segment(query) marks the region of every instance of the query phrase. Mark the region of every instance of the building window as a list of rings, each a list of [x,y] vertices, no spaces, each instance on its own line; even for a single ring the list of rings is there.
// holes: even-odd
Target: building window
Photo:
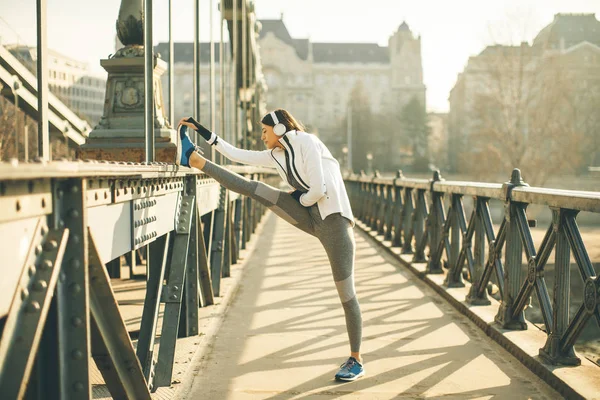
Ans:
[[[267,86],[270,88],[276,88],[280,86],[280,79],[279,74],[276,73],[272,71],[270,71],[265,73],[265,77],[267,82]]]

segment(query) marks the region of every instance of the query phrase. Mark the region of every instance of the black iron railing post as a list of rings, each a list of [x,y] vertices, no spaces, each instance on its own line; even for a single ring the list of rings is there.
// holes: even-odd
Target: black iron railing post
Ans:
[[[461,251],[461,247],[465,244],[465,238],[462,237],[461,222],[461,217],[464,218],[464,214],[461,194],[451,194],[451,209],[448,216],[450,220],[451,237],[450,242],[449,270],[444,284],[448,287],[463,287],[465,286],[462,275],[462,267],[465,259]]]
[[[569,322],[570,286],[570,260],[571,254],[569,240],[565,228],[565,216],[576,216],[578,213],[570,210],[552,209],[553,215],[553,229],[556,236],[555,261],[555,280],[553,298],[553,311],[552,326],[547,326],[546,329],[549,334],[546,344],[539,352],[540,356],[551,364],[578,365],[582,362],[575,354],[572,344],[565,348],[561,348],[561,339],[567,329]]]
[[[527,325],[524,320],[524,314],[522,311],[514,315],[514,303],[520,290],[521,284],[521,271],[523,256],[523,246],[520,235],[518,226],[517,215],[520,208],[526,207],[526,204],[513,202],[511,198],[511,192],[513,188],[521,186],[529,186],[522,181],[520,170],[514,169],[510,181],[504,184],[504,188],[506,197],[505,206],[505,217],[507,224],[505,256],[506,262],[504,270],[504,291],[500,307],[498,313],[495,318],[496,322],[506,329],[523,330],[527,329]]]
[[[400,170],[394,182],[394,209],[392,218],[393,222],[393,226],[392,247],[399,247],[403,245],[402,236],[403,232],[402,228],[403,224],[403,219],[404,207],[403,196],[404,188],[401,186],[397,186],[398,182],[396,181],[403,178],[401,171]]]
[[[402,215],[402,231],[404,234],[404,238],[402,248],[402,254],[413,254],[412,239],[413,232],[412,223],[412,216],[414,208],[413,197],[413,190],[409,187],[404,187],[404,205]]]
[[[441,261],[442,252],[443,248],[441,244],[443,232],[444,218],[443,193],[434,191],[435,183],[443,180],[439,171],[436,171],[431,181],[430,198],[430,212],[427,221],[428,226],[429,258],[426,273],[431,274],[442,274],[443,272]]]
[[[484,271],[485,263],[485,233],[484,210],[487,210],[489,198],[476,197],[475,202],[475,208],[476,216],[475,220],[474,247],[474,273],[472,279],[472,284],[466,299],[467,303],[475,305],[489,305],[491,302],[488,297],[487,290],[481,291],[481,295],[479,295],[479,285],[481,282]]]
[[[427,262],[425,255],[426,237],[427,233],[425,229],[428,213],[426,198],[426,189],[418,189],[416,199],[416,209],[414,213],[413,228],[415,240],[415,251],[414,253],[413,262]]]
[[[397,211],[396,202],[396,181],[401,175],[401,171],[398,172],[395,179],[393,185],[387,187],[386,211],[382,228],[384,232],[384,240],[392,240],[392,232],[394,225],[394,216]]]

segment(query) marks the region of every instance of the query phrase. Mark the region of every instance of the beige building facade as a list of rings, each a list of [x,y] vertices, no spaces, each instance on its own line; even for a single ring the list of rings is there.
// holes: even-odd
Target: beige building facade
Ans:
[[[174,59],[175,63],[174,70],[174,111],[175,123],[184,117],[194,115],[194,63],[193,43],[174,43]],[[200,122],[210,128],[211,105],[210,100],[210,43],[201,43],[200,50],[200,82],[201,92],[199,97],[200,105]],[[221,85],[220,72],[220,44],[214,43],[214,70],[215,110],[215,131],[222,134],[219,115],[220,105],[220,89]],[[169,87],[169,73],[165,72],[162,76],[163,97],[166,111],[169,109],[168,93]],[[155,48],[155,53],[159,54],[163,60],[168,61],[169,57],[169,43],[159,43]],[[225,67],[225,86],[227,93],[225,100],[227,107],[231,101],[230,84],[231,70]],[[224,46],[224,56],[226,61],[230,51],[228,46]],[[226,66],[229,62],[225,61]]]
[[[313,42],[309,39],[296,39],[291,37],[283,20],[259,20],[259,36],[258,41],[262,72],[266,86],[266,109],[285,108],[304,124],[308,131],[318,134],[335,156],[342,157],[342,150],[346,145],[346,135],[339,135],[341,122],[346,118],[349,97],[355,85],[361,84],[365,89],[371,111],[376,115],[398,118],[401,110],[413,97],[417,97],[424,110],[426,100],[421,57],[421,38],[413,33],[405,21],[388,39],[388,46],[380,46],[375,43],[325,43]],[[193,43],[174,43],[174,57],[175,121],[186,115],[193,115]],[[201,43],[200,50],[201,93],[200,98],[202,124],[209,123],[210,48],[209,43]],[[219,94],[219,45],[215,43],[215,93]],[[154,48],[164,61],[169,59],[169,43],[161,43]],[[168,73],[162,75],[165,106],[168,109]],[[230,57],[230,50],[226,44],[224,57]],[[217,117],[216,130],[221,132]],[[226,88],[230,74],[226,72]],[[219,95],[215,110],[219,110]],[[391,137],[399,133],[386,132]],[[363,131],[355,134],[370,134]]]
[[[286,108],[305,124],[308,130],[317,133],[336,155],[340,155],[346,139],[338,133],[340,124],[346,116],[349,97],[353,88],[360,82],[366,90],[373,114],[398,115],[402,108],[414,95],[425,108],[425,88],[423,81],[421,54],[421,38],[414,35],[405,21],[389,38],[387,47],[372,43],[325,43],[313,42],[309,39],[291,38],[283,19],[275,20],[261,20],[259,43],[263,71],[267,86],[267,109]]]
[[[428,149],[432,165],[437,169],[443,170],[447,170],[448,157],[448,114],[446,113],[432,112],[428,114],[428,125],[430,130],[428,140]]]
[[[106,87],[106,79],[92,74],[87,63],[76,60],[52,50],[48,50],[48,66],[49,78],[48,82],[50,91],[81,117],[88,120],[91,126],[95,126],[103,115],[104,99]],[[36,74],[37,51],[35,47],[21,46],[7,46],[7,49],[31,71]]]
[[[526,42],[516,46],[495,45],[486,47],[480,54],[470,57],[464,70],[458,75],[457,80],[449,96],[450,109],[448,117],[448,160],[451,171],[466,172],[473,163],[473,155],[495,147],[497,158],[510,156],[504,147],[495,144],[509,141],[526,145],[538,142],[530,139],[535,135],[560,138],[572,133],[582,143],[589,141],[581,155],[583,164],[600,166],[600,119],[592,108],[600,108],[600,23],[594,14],[556,14],[552,22],[538,33],[530,45]],[[495,125],[499,128],[496,135],[491,131],[496,121],[504,121],[507,126],[500,129],[501,123]],[[483,135],[489,135],[490,140],[481,140]],[[565,152],[573,150],[563,146]]]

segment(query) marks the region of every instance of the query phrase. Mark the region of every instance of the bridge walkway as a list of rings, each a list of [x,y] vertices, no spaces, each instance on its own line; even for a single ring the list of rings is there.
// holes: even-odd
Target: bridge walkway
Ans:
[[[421,398],[470,399],[515,398],[555,399],[561,396],[488,337],[469,320],[440,298],[437,294],[371,241],[366,234],[355,228],[357,254],[355,276],[357,291],[363,314],[363,354],[367,375],[353,383],[338,383],[332,378],[349,351],[343,315],[325,253],[316,239],[309,237],[270,213],[253,250],[245,262],[238,289],[233,295],[220,327],[201,356],[192,361],[193,379],[186,379],[178,393],[178,398],[219,400],[232,399],[366,399]]]

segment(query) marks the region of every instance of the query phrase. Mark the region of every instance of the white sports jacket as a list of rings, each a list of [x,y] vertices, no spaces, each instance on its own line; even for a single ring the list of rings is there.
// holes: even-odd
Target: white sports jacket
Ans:
[[[317,204],[321,217],[323,221],[328,215],[339,212],[354,225],[354,218],[338,162],[318,137],[305,132],[292,130],[281,137],[279,141],[288,151],[291,161],[291,169],[297,182],[309,190],[300,196],[300,202],[303,206],[308,207]],[[235,147],[213,133],[208,143],[213,144],[218,151],[230,160],[249,165],[268,167],[274,167],[282,179],[287,182],[287,176],[285,168],[285,157],[284,150],[277,147],[270,150],[256,151],[240,149]]]

